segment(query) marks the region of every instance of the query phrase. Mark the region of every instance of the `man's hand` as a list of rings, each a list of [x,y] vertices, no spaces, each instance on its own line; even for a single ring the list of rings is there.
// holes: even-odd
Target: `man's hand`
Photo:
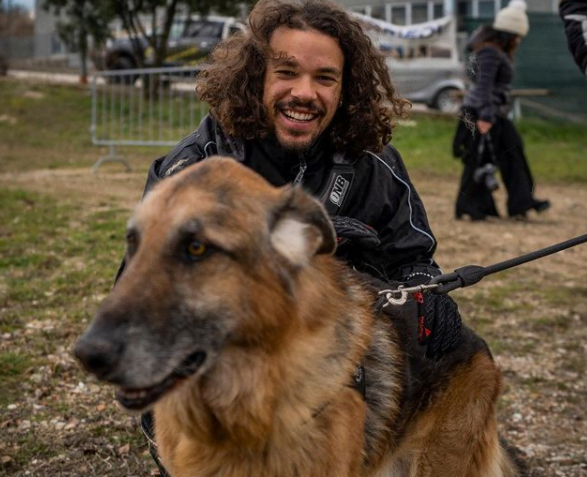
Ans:
[[[349,217],[335,216],[331,218],[336,232],[338,248],[357,247],[367,249],[374,249],[380,245],[380,240],[376,231],[372,228],[358,220]]]

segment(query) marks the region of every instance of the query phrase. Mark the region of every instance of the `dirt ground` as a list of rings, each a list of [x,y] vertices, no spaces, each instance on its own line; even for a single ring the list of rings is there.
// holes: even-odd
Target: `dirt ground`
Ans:
[[[500,430],[506,439],[521,450],[533,477],[587,477],[587,382],[586,377],[587,349],[587,243],[557,254],[487,278],[473,287],[453,292],[465,321],[487,339],[503,372],[503,393],[499,408]],[[457,182],[417,174],[413,179],[425,203],[431,223],[439,242],[436,259],[446,272],[468,264],[489,265],[587,233],[587,187],[578,185],[538,185],[537,197],[550,199],[554,206],[542,215],[531,215],[527,221],[500,219],[479,223],[455,220],[452,212]],[[91,208],[109,204],[130,209],[141,197],[145,173],[126,173],[107,168],[96,176],[85,170],[54,170],[0,175],[0,185],[74,197]],[[50,465],[32,464],[27,475],[92,475],[89,454],[70,454]],[[107,433],[99,442],[114,449],[109,459],[112,470],[107,475],[125,475],[134,451],[145,457],[145,449],[117,447],[115,442],[109,442]],[[89,387],[100,395],[79,392],[87,409],[99,409],[106,394],[94,383],[73,383],[70,388]],[[69,427],[69,440],[82,443],[85,449],[91,447],[82,425],[70,422],[63,425]],[[109,403],[112,408],[109,418],[125,426],[134,425],[122,412]],[[496,195],[503,211],[504,193],[500,190]],[[19,432],[33,432],[30,425],[22,428]],[[86,456],[73,461],[76,455]]]

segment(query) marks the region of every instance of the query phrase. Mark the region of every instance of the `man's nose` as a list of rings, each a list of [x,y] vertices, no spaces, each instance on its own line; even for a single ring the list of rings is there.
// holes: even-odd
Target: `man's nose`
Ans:
[[[317,96],[316,89],[312,78],[308,76],[302,75],[294,82],[291,92],[292,96],[303,102],[308,102],[316,100]]]

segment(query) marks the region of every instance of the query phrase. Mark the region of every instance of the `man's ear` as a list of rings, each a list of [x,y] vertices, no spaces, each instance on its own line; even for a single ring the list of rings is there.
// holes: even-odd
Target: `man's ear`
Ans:
[[[336,246],[336,238],[335,231],[326,211],[322,205],[299,187],[285,186],[282,190],[282,198],[281,205],[275,212],[273,223],[271,230],[271,242],[276,251],[286,258],[292,265],[303,266],[308,263],[313,255],[325,253],[334,253]]]

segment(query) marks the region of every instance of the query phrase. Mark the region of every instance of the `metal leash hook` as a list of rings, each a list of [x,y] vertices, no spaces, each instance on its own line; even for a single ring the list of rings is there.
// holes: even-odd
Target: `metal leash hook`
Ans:
[[[404,287],[403,285],[399,285],[396,289],[387,289],[379,291],[378,294],[379,296],[383,295],[388,302],[383,305],[383,309],[384,308],[389,305],[399,306],[405,304],[407,301],[409,294],[418,292],[422,292],[428,289],[434,289],[440,286],[440,284],[423,284],[419,285],[410,287]],[[398,296],[397,298],[394,296]]]
[[[379,296],[384,295],[387,302],[381,307],[384,308],[391,304],[397,306],[405,304],[408,297],[408,293],[401,284],[396,290],[389,289],[383,290],[378,293]],[[394,298],[394,295],[399,295],[399,298]]]

